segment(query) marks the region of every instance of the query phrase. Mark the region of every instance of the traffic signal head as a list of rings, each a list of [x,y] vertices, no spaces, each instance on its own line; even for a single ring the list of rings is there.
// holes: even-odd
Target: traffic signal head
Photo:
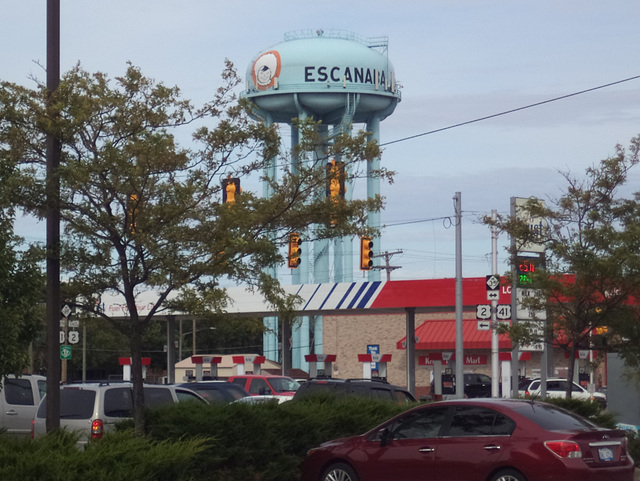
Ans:
[[[136,234],[138,211],[139,213],[139,197],[136,193],[129,195],[128,218],[128,222],[129,230],[131,234]]]
[[[333,159],[326,165],[326,193],[327,197],[335,199],[344,199],[346,192],[346,186],[345,182],[346,178],[345,173],[345,166],[344,162]]]
[[[372,238],[367,236],[363,236],[360,240],[360,270],[370,270],[373,266],[373,254],[372,250],[373,246]]]
[[[301,250],[300,245],[302,242],[298,233],[289,233],[288,252],[288,267],[292,269],[298,268],[301,262]]]
[[[231,204],[235,203],[236,197],[241,191],[239,178],[232,178],[230,174],[226,179],[223,179],[222,184],[222,189],[223,203],[227,203]]]

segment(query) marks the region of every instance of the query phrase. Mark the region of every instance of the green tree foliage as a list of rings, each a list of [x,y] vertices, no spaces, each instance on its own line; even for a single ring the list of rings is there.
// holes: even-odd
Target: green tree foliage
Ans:
[[[191,313],[225,312],[225,284],[243,284],[261,291],[277,310],[289,311],[295,300],[285,296],[277,281],[267,273],[283,262],[282,248],[290,231],[302,232],[307,239],[354,235],[363,232],[367,213],[381,209],[382,198],[333,202],[325,197],[325,164],[333,157],[345,162],[351,180],[366,173],[365,163],[381,154],[364,131],[352,136],[340,135],[329,144],[320,134],[319,123],[309,120],[299,123],[300,144],[294,153],[282,152],[277,128],[251,119],[250,106],[236,98],[235,91],[241,81],[229,62],[222,75],[222,84],[209,103],[197,108],[181,97],[178,87],[168,87],[144,76],[139,68],[129,66],[124,75],[112,80],[102,73],[90,74],[78,66],[63,76],[59,88],[53,93],[51,109],[45,109],[46,90],[43,84],[32,90],[8,83],[1,84],[3,130],[0,142],[6,160],[20,166],[23,207],[44,218],[45,138],[48,132],[60,139],[62,147],[60,174],[63,230],[61,261],[63,272],[71,281],[65,284],[64,298],[75,300],[76,306],[113,324],[128,338],[131,356],[136,428],[141,431],[144,415],[141,357],[143,335],[154,318],[172,306]],[[222,203],[221,182],[228,177],[240,178],[243,186],[260,181],[264,167],[282,158],[281,179],[270,183],[271,196],[261,197],[246,188],[235,196],[235,203]],[[128,312],[126,319],[114,317],[100,309],[100,295],[117,292]],[[136,301],[143,291],[153,291],[156,301],[141,311]],[[390,173],[382,170],[367,175],[390,178]],[[188,148],[177,141],[192,134]],[[293,156],[292,168],[284,165]]]
[[[250,479],[263,481],[292,480],[299,479],[299,466],[308,450],[328,440],[361,434],[415,405],[399,405],[393,402],[355,397],[338,398],[321,396],[299,401],[291,401],[280,404],[273,402],[255,405],[240,403],[206,405],[187,403],[180,403],[151,411],[147,420],[147,433],[154,439],[165,442],[202,438],[210,440],[207,447],[193,463],[184,469],[194,469],[194,478],[215,481],[237,481]]]
[[[43,321],[43,304],[44,280],[37,265],[37,256],[35,250],[25,251],[18,250],[18,240],[12,235],[13,227],[12,220],[4,215],[0,215],[0,371],[0,376],[8,374],[21,374],[30,363],[29,352],[29,347],[36,339],[37,334],[41,332]]]
[[[532,198],[524,208],[534,217],[546,219],[548,226],[540,239],[522,219],[500,218],[496,225],[517,239],[515,250],[533,240],[544,243],[546,268],[536,271],[532,281],[540,294],[526,300],[524,304],[534,312],[546,311],[547,321],[542,340],[529,329],[528,323],[521,323],[510,330],[512,338],[521,343],[543,340],[561,348],[568,354],[568,378],[573,378],[576,351],[597,346],[602,354],[605,350],[626,346],[638,356],[638,322],[636,301],[639,293],[640,269],[640,207],[638,194],[632,199],[623,198],[620,192],[627,182],[629,170],[639,162],[640,136],[631,140],[629,150],[617,145],[615,155],[586,170],[585,178],[577,178],[569,173],[562,173],[567,185],[566,190],[558,199],[552,199],[543,204]],[[636,343],[633,347],[626,341],[633,332]],[[629,351],[628,360],[633,357]],[[567,396],[571,396],[570,387]]]

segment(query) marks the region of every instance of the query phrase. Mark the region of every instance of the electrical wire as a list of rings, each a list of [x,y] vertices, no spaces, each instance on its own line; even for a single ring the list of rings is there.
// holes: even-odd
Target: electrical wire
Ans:
[[[602,89],[630,81],[640,79],[639,75],[591,88],[553,98],[516,108],[504,111],[490,115],[459,123],[414,135],[394,140],[380,144],[380,147],[386,146],[436,133],[494,118],[506,115],[520,111],[576,96]]]

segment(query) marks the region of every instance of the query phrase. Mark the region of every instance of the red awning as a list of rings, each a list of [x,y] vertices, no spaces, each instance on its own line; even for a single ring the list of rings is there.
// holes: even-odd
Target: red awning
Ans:
[[[455,320],[428,320],[415,329],[416,342],[415,349],[420,350],[436,351],[441,350],[455,350],[455,339],[456,335],[455,328]],[[478,322],[475,320],[463,320],[463,345],[464,349],[491,349],[491,330],[478,330]],[[499,336],[499,349],[512,349],[512,345],[511,341],[505,333]],[[406,349],[406,336],[397,342],[396,349]]]

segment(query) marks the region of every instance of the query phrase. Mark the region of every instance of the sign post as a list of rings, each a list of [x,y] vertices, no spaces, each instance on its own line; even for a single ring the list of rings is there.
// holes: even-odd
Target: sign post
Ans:
[[[61,310],[63,317],[60,323],[62,329],[60,333],[60,342],[61,344],[60,348],[61,370],[61,382],[66,384],[67,378],[67,361],[71,359],[72,351],[68,336],[69,318],[72,312],[71,307],[65,303]]]

